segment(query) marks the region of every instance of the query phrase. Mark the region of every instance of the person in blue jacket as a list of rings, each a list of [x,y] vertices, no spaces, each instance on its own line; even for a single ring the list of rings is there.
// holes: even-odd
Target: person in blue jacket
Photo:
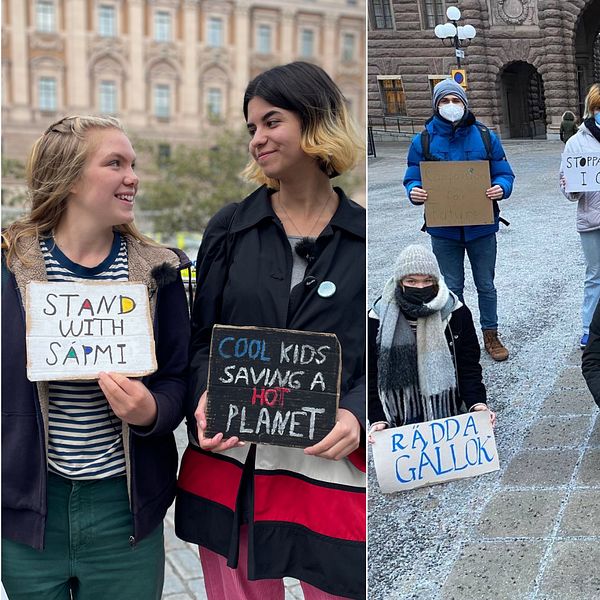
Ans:
[[[494,284],[497,245],[496,236],[499,226],[499,212],[497,201],[509,197],[513,188],[514,175],[498,137],[475,119],[469,110],[467,97],[464,89],[450,78],[437,84],[433,92],[433,116],[426,122],[425,130],[413,139],[407,158],[408,165],[403,182],[410,200],[414,205],[421,205],[427,201],[427,190],[423,189],[420,168],[420,161],[436,160],[451,161],[478,160],[489,160],[491,185],[485,194],[494,205],[494,223],[489,225],[426,227],[427,232],[431,235],[432,248],[448,286],[463,302],[464,278],[464,256],[466,251],[470,262],[477,291],[481,325],[486,350],[494,360],[500,361],[508,359],[509,353],[498,337],[497,294]]]

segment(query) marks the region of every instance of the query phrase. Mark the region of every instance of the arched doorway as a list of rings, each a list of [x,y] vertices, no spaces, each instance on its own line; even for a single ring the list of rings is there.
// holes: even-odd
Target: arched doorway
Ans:
[[[575,58],[577,73],[577,77],[579,108],[579,117],[582,117],[584,110],[584,98],[591,84],[595,82],[600,82],[600,0],[592,0],[582,12],[576,26],[575,33]]]
[[[543,82],[541,76],[535,67],[529,63],[522,61],[516,61],[506,66],[501,74],[502,106],[503,114],[501,132],[503,137],[518,138],[546,138],[546,112]]]

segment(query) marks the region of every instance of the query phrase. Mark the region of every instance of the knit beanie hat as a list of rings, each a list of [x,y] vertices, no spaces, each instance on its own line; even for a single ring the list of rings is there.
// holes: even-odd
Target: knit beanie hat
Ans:
[[[452,79],[444,79],[435,86],[433,90],[432,106],[434,111],[438,112],[438,104],[441,99],[446,96],[452,94],[460,98],[467,110],[468,108],[468,102],[466,94],[462,87]]]
[[[431,250],[425,246],[418,244],[414,244],[406,247],[398,256],[395,266],[394,275],[396,282],[400,282],[405,277],[412,274],[429,275],[433,277],[439,282],[441,278],[441,274],[437,260],[435,256]]]

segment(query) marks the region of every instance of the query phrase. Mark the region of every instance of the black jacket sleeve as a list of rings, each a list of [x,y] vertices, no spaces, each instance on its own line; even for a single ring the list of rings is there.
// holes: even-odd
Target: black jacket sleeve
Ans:
[[[370,423],[382,421],[387,421],[379,396],[377,383],[378,363],[378,357],[376,341],[379,327],[379,320],[374,317],[369,317],[368,320],[368,418]]]
[[[191,319],[190,366],[190,380],[185,412],[191,431],[196,432],[194,413],[200,397],[207,387],[209,351],[213,325],[220,322],[223,290],[227,281],[229,268],[228,264],[227,238],[230,225],[238,204],[230,204],[215,214],[207,225],[198,254],[196,266],[197,270],[196,292]]]
[[[596,308],[590,328],[590,335],[588,343],[583,353],[582,364],[582,372],[589,388],[596,403],[600,406],[600,301]]]
[[[449,344],[454,353],[455,359],[458,385],[460,397],[468,410],[477,403],[487,403],[486,390],[482,378],[482,369],[480,363],[480,348],[471,313],[465,305],[453,312],[446,333]]]

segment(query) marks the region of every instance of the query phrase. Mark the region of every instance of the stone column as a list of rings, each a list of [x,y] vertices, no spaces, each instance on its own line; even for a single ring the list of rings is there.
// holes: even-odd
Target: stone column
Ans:
[[[327,14],[323,20],[323,54],[322,67],[331,77],[335,79],[335,73],[336,67],[339,63],[340,59],[340,39],[337,28],[337,19],[333,16]]]
[[[228,105],[230,118],[235,120],[232,122],[239,122],[239,108],[242,102],[244,92],[250,78],[250,65],[249,56],[252,51],[250,39],[250,30],[249,7],[246,2],[240,2],[235,8],[233,12],[235,36],[233,79],[230,89],[230,93]]]
[[[183,21],[183,61],[181,93],[182,97],[182,112],[184,127],[189,132],[198,132],[200,128],[199,119],[199,87],[197,58],[198,52],[198,29],[197,0],[185,0],[183,7],[184,14]]]
[[[87,61],[87,2],[83,0],[66,0],[64,4],[65,16],[65,29],[67,33],[65,40],[66,72],[66,91],[65,106],[68,113],[75,113],[86,114],[93,103],[90,94],[90,80]]]
[[[144,60],[144,48],[145,44],[144,33],[144,0],[128,0],[129,42],[129,58],[127,89],[127,99],[128,105],[125,110],[129,127],[143,127],[147,124],[146,101],[148,94]]]
[[[284,8],[282,12],[282,16],[280,32],[280,46],[281,64],[286,64],[293,61],[296,56],[296,48],[294,47],[295,33],[294,28],[295,14],[290,8]]]
[[[26,3],[21,0],[10,0],[11,30],[10,38],[11,50],[11,82],[13,105],[10,109],[11,121],[30,122],[31,118],[28,61],[28,52],[26,10]]]

